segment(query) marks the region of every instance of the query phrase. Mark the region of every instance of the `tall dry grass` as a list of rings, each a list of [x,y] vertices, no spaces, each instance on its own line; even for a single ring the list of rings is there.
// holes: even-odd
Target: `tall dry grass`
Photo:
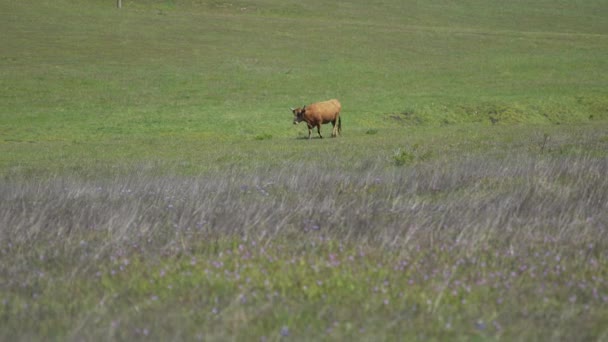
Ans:
[[[606,333],[601,327],[608,302],[607,245],[608,209],[608,158],[582,154],[554,155],[467,156],[459,160],[434,160],[397,168],[366,162],[354,170],[294,164],[248,172],[236,168],[197,176],[156,175],[146,172],[96,180],[67,175],[38,179],[7,179],[0,184],[0,299],[4,300],[0,312],[5,328],[2,338],[37,339],[50,336],[69,339],[128,338],[194,338],[196,329],[203,329],[208,339],[238,338],[294,335],[323,338],[325,329],[318,325],[327,320],[347,320],[337,338],[394,338],[398,336],[452,338],[481,334],[487,337],[548,338],[551,331],[559,338],[572,338],[582,333],[575,328],[587,321],[584,336],[594,339]],[[392,303],[413,308],[404,322],[401,309],[387,310]],[[272,308],[278,302],[286,313],[287,321]],[[165,327],[150,333],[151,325]],[[171,284],[164,283],[172,269]],[[265,300],[257,295],[268,290]],[[154,309],[162,299],[163,307]]]
[[[297,164],[245,173],[234,168],[221,174],[208,174],[197,177],[136,174],[101,180],[84,180],[74,176],[59,176],[46,179],[5,181],[0,186],[0,237],[4,242],[28,252],[33,245],[51,252],[63,249],[68,251],[84,239],[95,237],[96,250],[114,249],[125,243],[142,245],[154,253],[178,242],[185,249],[197,240],[213,236],[234,236],[272,239],[277,235],[300,235],[312,230],[340,239],[400,248],[415,244],[454,240],[474,247],[482,242],[511,243],[516,248],[547,239],[574,242],[604,242],[606,237],[608,193],[608,159],[585,156],[533,156],[500,158],[468,157],[458,161],[438,161],[399,168],[382,168],[372,164],[355,171],[333,169]]]

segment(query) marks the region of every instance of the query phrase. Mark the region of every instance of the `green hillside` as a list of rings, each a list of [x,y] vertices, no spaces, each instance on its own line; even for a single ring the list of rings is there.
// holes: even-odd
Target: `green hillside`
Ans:
[[[168,135],[177,139],[251,139],[261,133],[278,137],[294,137],[288,107],[333,97],[342,100],[347,133],[363,132],[370,128],[395,126],[391,115],[403,116],[407,124],[490,123],[490,115],[503,123],[581,123],[608,118],[607,80],[608,26],[604,1],[434,1],[422,3],[402,1],[357,1],[328,4],[323,1],[125,1],[120,11],[112,1],[13,1],[0,4],[2,39],[0,124],[4,151],[15,148],[10,141],[47,142],[93,140],[98,142]]]

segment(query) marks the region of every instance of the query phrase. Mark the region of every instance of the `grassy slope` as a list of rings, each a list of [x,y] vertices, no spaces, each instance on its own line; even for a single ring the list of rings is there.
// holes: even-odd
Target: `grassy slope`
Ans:
[[[208,2],[204,1],[127,3],[122,11],[100,3],[22,1],[2,3],[2,60],[0,120],[2,137],[0,162],[3,168],[25,163],[27,167],[58,166],[154,158],[158,153],[170,155],[209,151],[208,141],[237,142],[267,134],[282,140],[273,146],[286,145],[304,129],[291,127],[288,107],[331,97],[341,98],[344,107],[345,135],[355,137],[370,129],[383,129],[383,134],[400,135],[403,129],[390,130],[398,122],[440,124],[466,122],[489,124],[490,115],[503,122],[545,123],[550,122],[585,122],[607,118],[606,82],[608,45],[602,2],[560,3],[538,1],[533,4],[476,1],[421,4],[383,1],[325,5],[321,2]]]

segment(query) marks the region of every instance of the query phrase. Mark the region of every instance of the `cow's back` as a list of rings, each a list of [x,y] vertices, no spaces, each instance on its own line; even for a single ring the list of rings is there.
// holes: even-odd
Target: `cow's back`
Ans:
[[[341,110],[341,106],[340,102],[336,99],[332,99],[327,101],[319,102],[312,104],[306,107],[307,111],[309,111],[321,116],[325,117],[332,116],[336,116]]]

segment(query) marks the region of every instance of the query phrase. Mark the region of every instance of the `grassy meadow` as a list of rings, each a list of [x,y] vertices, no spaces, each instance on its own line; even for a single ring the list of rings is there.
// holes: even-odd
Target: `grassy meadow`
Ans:
[[[113,1],[25,1],[0,2],[0,340],[9,340],[468,340],[608,340],[608,60],[608,5],[604,0],[442,1],[355,0],[347,2],[275,0],[239,1],[206,0],[124,1],[120,10]],[[290,108],[333,97],[342,101],[342,137],[306,140],[307,128],[293,125]],[[321,130],[329,138],[331,125]]]

